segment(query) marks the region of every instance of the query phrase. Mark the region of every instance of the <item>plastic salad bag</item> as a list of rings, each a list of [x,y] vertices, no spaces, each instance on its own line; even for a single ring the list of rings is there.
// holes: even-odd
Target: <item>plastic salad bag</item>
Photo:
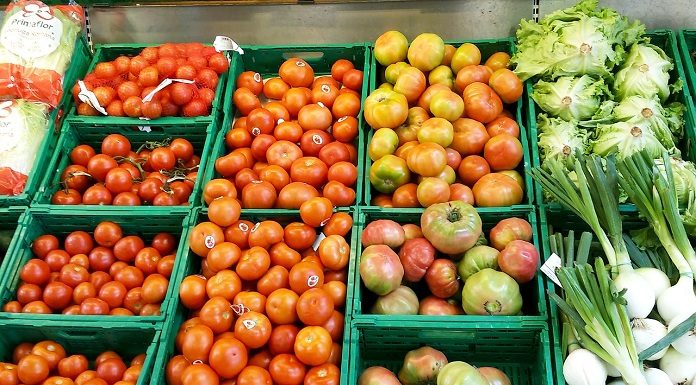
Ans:
[[[14,0],[7,6],[0,31],[0,98],[7,99],[20,98],[32,101],[41,101],[55,107],[59,104],[62,95],[63,77],[69,66],[76,42],[77,35],[81,32],[84,20],[84,10],[78,5],[68,5],[48,6],[40,1]]]
[[[20,195],[24,190],[29,173],[36,167],[35,163],[39,149],[47,132],[48,122],[48,105],[43,103],[26,101],[21,99],[0,102],[0,195]]]

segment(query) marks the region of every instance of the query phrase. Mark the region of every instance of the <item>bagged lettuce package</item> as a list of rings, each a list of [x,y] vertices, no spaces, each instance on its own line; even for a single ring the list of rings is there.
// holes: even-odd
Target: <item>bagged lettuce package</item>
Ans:
[[[48,105],[38,102],[32,102],[20,99],[0,102],[0,195],[20,195],[24,190],[28,176],[35,167],[36,160],[39,149],[47,133],[48,121]]]
[[[79,5],[68,5],[48,6],[40,1],[30,0],[16,0],[10,2],[6,9],[0,30],[0,98],[6,99],[21,98],[30,101],[40,101],[55,107],[59,104],[62,95],[63,77],[70,63],[78,35],[82,29],[84,18],[84,10]]]

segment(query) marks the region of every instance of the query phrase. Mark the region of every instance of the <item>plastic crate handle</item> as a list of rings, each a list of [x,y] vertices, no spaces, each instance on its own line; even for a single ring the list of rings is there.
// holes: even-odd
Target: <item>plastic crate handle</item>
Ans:
[[[57,336],[63,339],[82,340],[94,340],[99,334],[99,332],[95,330],[71,330],[67,331],[65,330],[61,330],[56,332]]]
[[[315,62],[320,62],[324,56],[324,53],[320,51],[315,51],[304,50],[300,51],[294,51],[284,52],[281,56],[287,60],[294,57],[296,58],[300,58],[304,60],[309,63]]]

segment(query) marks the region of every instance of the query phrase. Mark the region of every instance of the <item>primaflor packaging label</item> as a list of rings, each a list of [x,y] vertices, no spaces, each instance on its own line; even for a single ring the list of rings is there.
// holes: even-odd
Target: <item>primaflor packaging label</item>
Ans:
[[[26,60],[32,59],[48,55],[59,47],[63,31],[63,24],[54,16],[53,12],[49,7],[42,3],[31,2],[25,5],[22,11],[15,13],[7,19],[0,32],[0,42],[7,50],[20,57]]]

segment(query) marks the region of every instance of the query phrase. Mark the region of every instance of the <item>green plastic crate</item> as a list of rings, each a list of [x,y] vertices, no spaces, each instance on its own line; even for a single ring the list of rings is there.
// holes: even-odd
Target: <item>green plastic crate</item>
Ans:
[[[46,134],[38,150],[32,171],[28,177],[24,191],[20,194],[15,196],[0,195],[0,207],[19,206],[28,206],[33,198],[43,178],[45,172],[48,167],[49,159],[55,148],[58,140],[60,129],[60,124],[64,111],[66,114],[72,103],[72,99],[71,88],[76,79],[83,76],[86,72],[91,58],[90,50],[85,38],[81,36],[76,41],[75,47],[69,67],[65,74],[63,81],[63,94],[60,105],[50,113],[48,120],[49,121]]]
[[[14,322],[0,321],[0,328],[4,332],[0,336],[0,362],[11,362],[13,349],[21,343],[26,342],[35,343],[46,340],[51,340],[57,342],[65,349],[68,356],[74,354],[84,354],[90,362],[90,368],[94,369],[94,360],[100,354],[106,351],[114,351],[122,357],[127,366],[131,359],[140,354],[147,354],[136,385],[145,385],[149,384],[160,336],[160,332],[145,325],[131,324],[125,328],[114,329],[110,323],[87,325],[70,322],[59,322],[49,325],[43,323],[25,324]]]
[[[517,169],[523,176],[525,181],[525,196],[522,204],[505,207],[493,208],[495,212],[521,208],[530,209],[534,203],[532,179],[528,172],[532,166],[532,154],[529,147],[527,130],[522,109],[523,109],[524,94],[513,106],[513,112],[520,129],[520,139],[523,149],[523,160]],[[514,38],[505,38],[501,39],[453,41],[445,42],[457,46],[466,42],[473,43],[480,49],[482,56],[482,62],[494,53],[500,51],[512,54],[516,51]],[[360,175],[363,175],[364,194],[362,202],[363,207],[378,208],[372,204],[372,200],[378,193],[372,186],[369,180],[369,173],[373,162],[365,149],[364,168]],[[384,72],[384,67],[378,64],[373,54],[372,61],[372,69],[370,73],[370,91],[374,90],[379,86],[380,78]],[[364,117],[360,117],[367,132],[365,144],[366,148],[375,132],[365,121]],[[398,212],[402,209],[392,208],[382,208],[386,212]]]
[[[359,266],[360,255],[363,249],[361,245],[361,234],[366,225],[375,220],[382,219],[390,219],[402,224],[411,223],[420,225],[420,218],[424,209],[403,209],[397,213],[361,209],[357,230],[357,238],[358,251],[352,269],[353,273],[349,278],[348,290],[353,292],[353,319],[362,322],[376,322],[386,320],[396,320],[406,322],[419,322],[419,324],[447,322],[483,323],[490,322],[507,322],[511,324],[531,325],[546,324],[547,320],[547,302],[545,288],[545,281],[540,270],[531,282],[519,286],[524,301],[522,311],[523,315],[512,316],[460,315],[454,316],[396,315],[377,315],[367,313],[378,296],[365,288],[360,277]],[[504,212],[488,212],[481,215],[484,234],[488,235],[490,229],[502,219],[513,217],[523,218],[531,224],[533,231],[533,242],[541,254],[541,243],[538,232],[536,214],[533,210],[518,209],[513,211]],[[427,286],[422,282],[411,286],[421,299],[427,291]]]
[[[678,32],[678,42],[685,74],[688,81],[688,85],[691,98],[692,108],[695,104],[693,99],[696,95],[696,29],[686,29]],[[696,115],[696,110],[692,109],[693,110]]]
[[[215,170],[215,161],[228,153],[225,144],[225,136],[233,126],[236,112],[232,97],[236,87],[236,79],[242,72],[252,70],[260,73],[263,78],[277,77],[280,65],[287,59],[291,57],[301,57],[311,65],[315,72],[315,76],[330,75],[331,66],[337,59],[347,59],[354,63],[356,68],[364,71],[361,99],[361,107],[368,94],[368,85],[370,69],[370,51],[365,43],[355,43],[354,44],[310,46],[295,45],[291,46],[241,46],[245,54],[233,53],[225,95],[224,110],[224,118],[219,135],[216,141],[206,167],[204,182],[221,177]],[[361,175],[362,163],[364,156],[364,123],[359,118],[358,135],[355,142],[358,152],[358,175]],[[355,205],[359,204],[362,193],[363,182],[359,176],[355,185],[356,196]],[[282,210],[279,212],[296,213],[299,210]],[[201,200],[201,204],[205,206],[205,202]]]
[[[549,334],[545,328],[527,327],[516,327],[504,322],[484,322],[473,324],[454,322],[441,322],[436,324],[390,321],[371,324],[354,323],[352,328],[349,377],[341,385],[356,384],[359,377],[366,368],[373,366],[383,366],[397,374],[403,363],[403,359],[407,352],[427,345],[444,353],[449,361],[463,361],[477,367],[490,366],[496,367],[506,373],[513,385],[554,385],[549,344]]]
[[[585,231],[592,232],[588,225],[582,221],[579,217],[572,213],[556,210],[546,207],[546,209],[541,209],[539,213],[539,233],[542,240],[541,245],[542,247],[540,255],[542,262],[547,260],[551,254],[550,243],[549,244],[550,235],[560,232],[565,236],[569,230],[575,231],[575,238],[577,243],[581,233]],[[565,385],[565,381],[563,377],[562,368],[564,359],[561,345],[562,327],[562,319],[560,311],[553,301],[549,299],[549,318],[552,341],[552,351],[554,356],[555,376],[557,385]],[[648,225],[634,213],[622,213],[622,224],[624,232],[645,227]],[[563,291],[551,281],[547,279],[546,284],[548,292],[552,292],[561,295]],[[593,233],[593,242],[597,240]]]
[[[91,235],[97,224],[103,221],[111,221],[121,226],[125,235],[140,235],[147,245],[157,233],[168,232],[177,239],[176,260],[165,299],[161,305],[161,314],[157,316],[137,316],[133,317],[123,316],[41,314],[27,314],[0,312],[0,322],[11,320],[24,323],[67,321],[83,324],[108,323],[115,325],[145,324],[158,329],[162,328],[169,315],[167,311],[172,303],[178,301],[178,267],[182,259],[187,257],[182,252],[186,242],[182,237],[185,233],[184,229],[185,217],[177,215],[145,215],[135,212],[111,211],[103,210],[99,212],[84,210],[80,211],[58,210],[51,210],[47,208],[31,208],[25,215],[21,232],[18,238],[12,255],[5,259],[0,267],[0,305],[16,299],[16,291],[20,283],[20,271],[27,261],[34,258],[31,248],[32,241],[42,234],[51,234],[57,236],[62,242],[69,233],[77,230],[88,231]]]
[[[10,208],[0,208],[0,231],[9,231],[13,232],[12,239],[5,253],[0,255],[0,261],[4,259],[6,256],[10,256],[15,247],[20,231],[20,224],[23,218],[23,214],[27,211],[27,207],[12,207]],[[2,275],[0,271],[0,279]]]
[[[102,116],[82,116],[77,114],[76,105],[72,106],[67,119],[77,126],[96,128],[105,125],[115,125],[148,126],[152,123],[159,125],[187,125],[193,123],[205,123],[209,124],[217,121],[217,118],[220,113],[220,107],[224,92],[227,79],[227,74],[222,74],[219,78],[219,82],[215,91],[215,97],[213,101],[211,114],[207,116],[191,117],[163,117],[149,121],[138,118]],[[142,49],[154,45],[148,44],[142,44],[121,43],[117,44],[104,44],[96,45],[94,57],[87,72],[91,72],[99,62],[115,60],[118,57],[123,55],[131,57],[138,55]],[[74,86],[74,82],[70,86]]]
[[[675,34],[670,30],[654,30],[645,35],[651,38],[651,43],[662,48],[668,56],[674,60],[674,68],[670,73],[670,79],[673,83],[677,78],[684,82],[684,86],[681,92],[673,93],[669,100],[682,102],[686,107],[685,117],[684,137],[678,147],[682,152],[682,158],[692,161],[696,161],[696,112],[694,108],[692,96],[688,88],[684,69],[677,45]],[[533,164],[534,168],[540,166],[540,155],[538,145],[538,128],[536,120],[537,112],[543,112],[531,98],[533,81],[526,81],[526,100],[527,124],[530,129],[530,142]],[[550,202],[545,202],[541,186],[535,182],[535,191],[536,201],[541,205],[546,205],[553,211],[559,210],[566,211],[558,203]],[[619,209],[623,213],[637,213],[637,208],[632,204],[622,204]]]
[[[165,372],[166,365],[170,358],[175,355],[175,339],[180,326],[187,318],[189,312],[180,302],[177,295],[176,300],[169,302],[167,312],[170,316],[163,330],[160,347],[151,382],[152,385],[166,385]],[[201,258],[189,250],[188,235],[198,223],[208,221],[206,209],[196,208],[188,218],[187,230],[182,238],[182,244],[179,251],[186,257],[177,260],[176,277],[172,280],[174,293],[178,293],[181,281],[186,277],[193,274],[199,274],[201,270]],[[296,221],[301,221],[297,215],[286,213],[282,214],[266,213],[251,214],[244,210],[240,218],[256,222],[267,220],[274,220],[284,225]],[[349,349],[349,332],[351,308],[353,302],[350,290],[347,290],[346,297],[345,311],[344,336],[342,348],[343,354],[343,364],[347,365],[347,360]],[[350,261],[348,267],[348,280],[354,274],[352,270],[354,266],[353,260],[357,258],[357,232],[354,225],[352,232],[347,236],[350,240],[351,250]],[[354,219],[357,214],[353,213]]]
[[[73,211],[77,209],[102,211],[100,210],[131,212],[145,212],[149,214],[170,213],[187,214],[191,207],[195,206],[199,200],[203,184],[201,178],[197,178],[194,188],[186,206],[145,206],[131,207],[106,205],[102,206],[86,205],[51,205],[51,199],[53,195],[60,187],[60,180],[62,172],[71,162],[69,156],[72,149],[78,145],[83,144],[91,145],[99,154],[102,140],[110,134],[118,133],[127,137],[131,142],[133,150],[148,141],[161,141],[166,139],[185,138],[193,144],[195,154],[201,156],[201,161],[198,172],[202,176],[215,135],[215,124],[193,123],[186,125],[170,126],[150,125],[151,132],[140,131],[137,127],[102,125],[95,125],[96,130],[75,124],[71,121],[65,121],[56,150],[51,158],[49,171],[45,177],[31,207],[49,207],[56,210],[68,210]]]

